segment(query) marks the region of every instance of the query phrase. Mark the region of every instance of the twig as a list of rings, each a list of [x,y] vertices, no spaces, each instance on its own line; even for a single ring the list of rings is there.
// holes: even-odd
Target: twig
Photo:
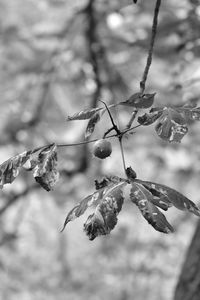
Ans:
[[[127,176],[126,173],[126,166],[124,152],[122,142],[122,137],[119,137],[119,141],[120,147],[122,158],[123,166],[126,177]]]
[[[150,45],[147,58],[146,64],[142,78],[142,79],[140,82],[140,89],[141,93],[144,93],[145,89],[146,82],[148,75],[150,67],[152,62],[152,58],[154,46],[157,31],[158,17],[159,11],[161,3],[161,0],[156,0],[156,3],[154,12],[154,16],[153,20],[152,29]]]
[[[98,26],[96,18],[95,5],[95,0],[89,0],[89,1],[85,9],[85,13],[87,17],[88,21],[86,32],[86,37],[88,44],[88,50],[89,58],[91,65],[93,69],[94,77],[94,79],[96,86],[95,90],[93,94],[92,106],[95,107],[99,98],[101,95],[102,84],[100,76],[99,55],[99,45],[97,28]]]
[[[98,100],[104,104],[109,115],[111,122],[113,126],[113,128],[116,132],[117,135],[121,136],[121,132],[118,127],[115,123],[111,113],[107,105],[104,101],[100,100]]]

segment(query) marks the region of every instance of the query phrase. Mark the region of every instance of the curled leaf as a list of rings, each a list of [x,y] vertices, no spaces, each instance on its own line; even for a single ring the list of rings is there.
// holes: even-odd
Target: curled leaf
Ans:
[[[4,184],[11,183],[13,182],[18,175],[19,173],[20,168],[24,165],[29,158],[30,156],[31,151],[26,151],[22,153],[13,157],[4,162],[0,165],[0,188],[3,188]]]
[[[152,194],[143,186],[137,183],[132,182],[132,184],[130,196],[131,201],[137,205],[143,216],[156,230],[165,233],[173,232],[174,231],[172,226],[170,225],[165,217],[160,211],[152,202]]]
[[[57,169],[57,148],[55,144],[53,144],[43,148],[40,152],[38,156],[38,159],[36,167],[35,166],[33,175],[35,179],[45,190],[49,191],[53,189],[59,178],[59,173]]]
[[[102,110],[102,108],[95,108],[91,109],[87,109],[74,114],[73,116],[68,116],[67,120],[69,121],[76,120],[84,120],[89,119],[95,115],[98,111]]]
[[[179,113],[175,110],[171,108],[166,108],[163,112],[163,113],[155,127],[155,129],[159,137],[170,142],[181,142],[182,139],[188,131],[185,118]]]

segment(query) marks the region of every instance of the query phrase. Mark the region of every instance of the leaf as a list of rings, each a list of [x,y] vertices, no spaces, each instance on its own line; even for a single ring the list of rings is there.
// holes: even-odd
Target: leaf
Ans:
[[[69,121],[76,120],[82,120],[89,119],[97,112],[103,109],[101,108],[95,108],[91,109],[87,109],[74,114],[73,116],[68,116],[67,120]]]
[[[89,138],[94,131],[96,125],[100,120],[102,116],[106,110],[107,109],[102,109],[99,113],[99,111],[94,114],[90,119],[87,125],[86,131],[85,133],[85,137],[86,139]]]
[[[126,183],[124,182],[113,183],[113,182],[107,179],[108,180],[105,179],[100,185],[102,184],[102,187],[101,187],[96,191],[92,194],[86,197],[82,200],[68,213],[66,218],[62,229],[61,232],[63,231],[68,223],[74,220],[84,214],[87,209],[92,206],[97,206],[103,198],[104,196],[111,192],[112,192],[119,187],[121,187]],[[98,182],[97,187],[99,187],[99,183]]]
[[[173,232],[174,231],[172,226],[170,225],[165,217],[155,205],[151,202],[152,196],[150,192],[141,185],[137,183],[133,182],[132,184],[130,196],[132,202],[137,205],[143,216],[156,230],[165,233]]]
[[[30,156],[31,151],[26,151],[22,153],[11,158],[4,162],[0,165],[0,188],[3,188],[4,184],[12,183],[18,175],[19,173],[20,168],[24,165],[29,158]]]
[[[187,120],[200,121],[200,107],[194,107],[196,108],[190,107],[181,107],[183,108],[179,108],[178,111],[182,112]]]
[[[170,204],[181,210],[187,210],[192,213],[198,216],[200,216],[200,210],[193,202],[183,195],[177,191],[169,187],[162,184],[158,184],[153,182],[144,181],[137,179],[135,181],[141,184],[150,190],[152,194],[158,193],[160,200],[161,201],[170,207]]]
[[[118,186],[108,192],[104,197],[101,202],[96,208],[95,212],[89,216],[87,220],[84,225],[84,229],[90,240],[94,240],[97,236],[109,234],[112,229],[114,229],[114,228],[117,223],[117,216],[118,214],[121,210],[124,200],[122,191],[120,187]]]
[[[152,124],[162,115],[162,111],[159,111],[155,112],[146,113],[143,115],[138,117],[138,123],[144,126],[147,126]]]
[[[35,166],[33,175],[36,181],[37,182],[47,191],[49,191],[53,189],[59,178],[59,173],[57,169],[57,148],[55,144],[48,145],[50,146],[45,147],[40,151],[38,155],[38,159],[36,167]]]
[[[123,102],[120,102],[119,105],[129,106],[140,109],[147,108],[151,107],[153,104],[156,93],[150,94],[135,93],[127,100]]]
[[[186,121],[184,117],[179,113],[175,110],[171,108],[165,108],[162,115],[159,119],[157,125],[156,123],[155,129],[159,137],[170,142],[181,142],[182,139],[188,131],[188,129],[186,125]]]

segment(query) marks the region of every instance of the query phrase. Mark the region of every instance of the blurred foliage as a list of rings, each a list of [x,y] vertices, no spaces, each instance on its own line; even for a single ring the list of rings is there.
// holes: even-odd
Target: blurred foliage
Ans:
[[[58,161],[61,177],[54,192],[48,193],[38,188],[33,184],[31,176],[24,171],[11,186],[6,186],[1,193],[0,208],[0,298],[6,300],[19,298],[23,300],[80,299],[96,300],[113,298],[117,300],[139,299],[166,300],[171,299],[183,258],[193,232],[196,219],[186,214],[172,209],[168,214],[169,220],[177,228],[174,234],[166,236],[154,231],[141,217],[135,208],[127,202],[119,216],[118,225],[111,236],[100,238],[91,243],[82,233],[82,219],[70,224],[63,234],[59,232],[67,213],[74,204],[91,192],[94,180],[105,173],[122,175],[123,170],[119,164],[119,151],[117,143],[112,139],[113,155],[102,163],[95,159],[91,153],[91,146],[59,148]],[[83,140],[86,122],[66,122],[66,117],[86,108],[98,106],[97,98],[101,98],[111,104],[120,101],[124,101],[139,89],[139,84],[146,60],[149,42],[155,0],[138,0],[137,6],[130,0],[93,0],[93,7],[89,7],[86,0],[71,1],[67,0],[0,0],[0,93],[1,97],[0,148],[1,162],[20,152],[50,143],[70,143]],[[199,105],[200,79],[200,37],[199,33],[200,17],[199,0],[184,0],[180,1],[166,0],[162,4],[159,20],[159,25],[153,61],[147,84],[147,92],[156,92],[156,105],[195,103]],[[191,122],[188,133],[181,145],[168,144],[158,139],[152,128],[141,128],[124,143],[127,165],[131,165],[136,171],[139,178],[162,183],[175,188],[198,203],[200,168],[199,124]],[[117,119],[121,126],[126,125],[131,113],[128,108],[121,109]],[[110,125],[105,113],[104,125],[95,129],[94,138],[101,137]]]

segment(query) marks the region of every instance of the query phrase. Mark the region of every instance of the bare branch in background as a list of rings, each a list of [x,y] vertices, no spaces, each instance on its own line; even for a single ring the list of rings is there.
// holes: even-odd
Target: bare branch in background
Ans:
[[[21,199],[25,196],[26,196],[31,192],[35,190],[40,188],[40,186],[36,184],[31,185],[33,186],[28,186],[22,191],[18,193],[13,193],[9,195],[3,195],[7,198],[7,202],[0,208],[0,216],[2,216],[10,206],[14,205],[17,201]]]
[[[92,66],[94,75],[94,79],[96,86],[94,93],[93,92],[91,107],[95,107],[97,106],[97,102],[99,98],[101,95],[102,84],[101,79],[99,61],[99,57],[101,49],[100,44],[98,38],[98,27],[96,15],[95,4],[96,4],[95,0],[89,0],[87,7],[85,8],[85,12],[87,19],[88,22],[86,32],[86,37],[88,45],[88,53],[90,62]]]
[[[155,40],[157,31],[158,18],[160,6],[161,4],[161,0],[156,0],[156,4],[155,6],[153,22],[152,27],[152,32],[150,44],[146,65],[144,71],[141,82],[140,83],[140,87],[141,93],[144,93],[145,89],[146,82],[148,75],[150,67],[152,62],[152,58],[154,47]]]

